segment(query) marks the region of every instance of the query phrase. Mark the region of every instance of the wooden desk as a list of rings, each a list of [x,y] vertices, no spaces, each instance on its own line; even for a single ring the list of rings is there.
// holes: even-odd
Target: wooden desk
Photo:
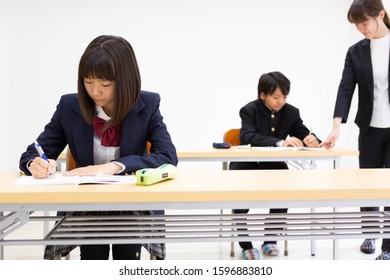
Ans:
[[[327,149],[319,150],[301,150],[285,151],[271,148],[268,150],[259,150],[253,147],[251,148],[242,148],[235,146],[228,149],[203,148],[179,149],[177,152],[179,159],[187,161],[194,160],[209,160],[214,161],[218,160],[239,161],[257,160],[261,159],[265,161],[272,161],[275,157],[278,161],[282,161],[286,159],[298,159],[307,158],[312,159],[331,158],[335,158],[343,156],[358,156],[358,151],[349,149],[337,148],[326,150]]]
[[[357,157],[360,153],[356,150],[340,148],[335,148],[328,150],[319,150],[283,151],[278,150],[262,151],[252,148],[241,148],[232,146],[230,149],[216,149],[211,147],[207,148],[198,148],[178,149],[177,154],[180,162],[224,162],[223,169],[227,171],[227,162],[234,161],[301,161],[310,162],[319,160],[332,161],[334,168],[339,168],[341,157]],[[66,152],[63,152],[58,159],[59,165],[66,160]]]
[[[250,231],[250,240],[311,239],[375,238],[390,237],[390,233],[381,232],[380,226],[390,226],[390,219],[385,212],[312,213],[231,215],[233,214],[156,216],[150,217],[127,217],[127,221],[132,229],[137,226],[145,231],[140,238],[131,237],[128,232],[123,233],[123,225],[115,229],[112,234],[98,232],[97,239],[77,234],[70,237],[63,232],[57,232],[59,239],[44,238],[35,240],[10,240],[6,238],[12,227],[17,227],[33,220],[29,215],[30,211],[57,210],[75,211],[89,210],[214,209],[226,208],[333,207],[390,206],[390,171],[386,169],[370,169],[344,170],[267,170],[245,171],[179,171],[176,179],[147,187],[131,185],[91,185],[81,186],[67,185],[45,186],[12,186],[20,174],[14,173],[0,173],[0,211],[12,211],[9,215],[0,217],[0,239],[0,245],[57,244],[129,243],[231,241],[238,241],[244,239],[235,232],[237,220],[248,221],[254,229]],[[287,235],[264,236],[265,219],[272,217],[276,223],[271,226],[285,228],[274,233],[283,233]],[[361,231],[361,227],[366,220],[374,220],[373,229]],[[151,228],[164,229],[158,236],[153,235],[144,227],[145,223]],[[89,221],[83,220],[82,223],[94,221],[92,216]],[[136,236],[141,236],[137,231]],[[76,222],[71,220],[65,222]]]
[[[70,210],[116,210],[131,209],[146,210],[171,209],[212,208],[217,209],[222,205],[228,208],[250,208],[255,206],[268,207],[324,207],[384,205],[390,205],[390,169],[347,169],[331,170],[318,169],[314,170],[273,170],[197,171],[179,170],[176,179],[163,182],[152,186],[144,187],[132,185],[85,185],[81,186],[71,185],[39,186],[13,186],[20,173],[0,173],[0,210],[7,211]]]
[[[261,150],[254,147],[248,148],[244,148],[240,146],[233,146],[228,149],[216,149],[211,147],[207,148],[178,149],[179,167],[181,162],[213,162],[217,161],[222,162],[222,170],[228,170],[229,168],[228,164],[232,161],[240,161],[244,162],[253,161],[286,161],[291,166],[298,169],[312,169],[316,168],[316,161],[329,161],[333,163],[333,169],[338,169],[341,164],[341,157],[357,157],[360,153],[356,150],[340,148],[316,150],[291,150],[287,151],[282,149],[275,148],[271,148],[264,150],[262,147]],[[315,256],[315,240],[311,240],[311,255]],[[231,256],[234,257],[234,242],[231,245]],[[336,253],[337,244],[334,240],[334,252]],[[310,210],[315,213],[315,207]],[[284,253],[287,254],[287,248]],[[288,247],[286,243],[284,247]]]
[[[271,149],[267,151],[262,150],[258,150],[255,148],[242,148],[233,146],[229,149],[202,148],[192,149],[182,149],[177,151],[179,162],[214,161],[218,161],[223,162],[223,169],[226,170],[228,169],[227,163],[233,161],[286,161],[295,163],[295,166],[299,168],[308,168],[304,166],[309,166],[310,169],[316,166],[312,163],[318,160],[329,161],[333,161],[333,168],[339,168],[341,157],[357,157],[360,153],[356,150],[337,148],[326,150],[307,150],[287,151],[283,151],[275,149]]]

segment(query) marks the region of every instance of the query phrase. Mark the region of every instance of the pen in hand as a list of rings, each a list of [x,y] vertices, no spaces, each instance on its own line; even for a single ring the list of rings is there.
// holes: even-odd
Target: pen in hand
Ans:
[[[36,150],[40,157],[49,163],[49,167],[50,166],[50,162],[39,143],[36,140],[34,143],[34,146]],[[54,173],[55,172],[50,172],[49,176],[52,176]]]
[[[43,149],[42,148],[36,140],[34,143],[34,145],[36,150],[40,157],[47,161],[49,161],[45,154],[44,153]]]
[[[305,139],[306,140],[305,143],[306,146],[309,147],[311,146],[311,137],[309,136],[312,136],[312,128],[313,128],[311,125],[309,132],[309,133]]]

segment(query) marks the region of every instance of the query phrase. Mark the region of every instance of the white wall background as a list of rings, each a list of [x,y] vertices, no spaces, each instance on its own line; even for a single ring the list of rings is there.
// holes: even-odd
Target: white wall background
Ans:
[[[28,144],[32,143],[51,117],[62,93],[76,92],[76,79],[79,58],[89,42],[98,35],[105,34],[119,35],[127,39],[135,49],[142,76],[143,89],[160,93],[162,98],[161,111],[177,148],[210,146],[213,141],[222,141],[222,135],[227,129],[240,126],[239,109],[257,96],[257,82],[262,73],[278,70],[283,72],[292,82],[288,102],[300,108],[302,117],[308,127],[312,126],[315,133],[324,139],[330,133],[334,103],[347,49],[362,37],[347,20],[346,16],[351,0],[171,0],[82,0],[55,1],[51,0],[0,0],[0,144],[1,150],[0,171],[11,171],[18,170],[19,157]],[[348,123],[343,126],[338,146],[357,148],[357,128],[353,121],[357,107],[353,106]],[[357,167],[357,159],[345,159],[341,162],[343,167]],[[390,0],[384,0],[385,6],[389,8]]]

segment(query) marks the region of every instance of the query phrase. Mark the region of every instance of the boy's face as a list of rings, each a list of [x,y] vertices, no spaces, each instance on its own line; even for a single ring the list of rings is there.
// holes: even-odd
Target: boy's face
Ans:
[[[265,103],[272,111],[278,111],[286,104],[287,96],[283,96],[282,92],[278,86],[275,91],[273,93],[266,95],[262,92],[261,91],[260,97]]]

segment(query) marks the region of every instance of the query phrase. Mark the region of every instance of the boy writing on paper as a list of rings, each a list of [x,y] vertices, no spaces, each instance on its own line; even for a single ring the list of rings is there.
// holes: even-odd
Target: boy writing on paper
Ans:
[[[267,147],[305,147],[313,148],[317,147],[321,141],[304,125],[297,108],[287,103],[286,100],[290,90],[290,82],[281,72],[271,72],[262,75],[259,80],[258,87],[258,98],[244,106],[239,112],[242,124],[240,131],[240,141],[242,145],[260,146]],[[229,168],[230,170],[276,169],[288,169],[286,162],[231,162]],[[251,260],[260,258],[260,252],[255,248],[253,248],[252,242],[240,242],[243,259]],[[274,256],[279,255],[279,249],[275,241],[265,241],[262,246],[262,250],[265,255]],[[270,213],[286,213],[288,209],[270,209]],[[248,213],[249,209],[234,209],[233,213]]]

